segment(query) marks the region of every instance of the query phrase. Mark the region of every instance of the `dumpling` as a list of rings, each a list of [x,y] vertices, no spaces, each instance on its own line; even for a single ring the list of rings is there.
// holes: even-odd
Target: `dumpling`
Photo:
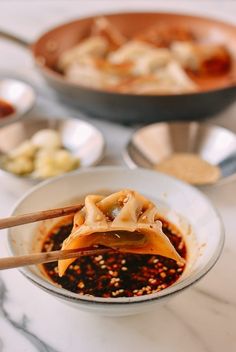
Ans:
[[[91,30],[91,35],[94,36],[99,36],[103,37],[108,41],[110,45],[110,49],[116,49],[121,46],[125,43],[127,39],[126,38],[106,17],[98,17],[94,22],[94,23]]]
[[[122,78],[122,67],[116,67],[105,63],[90,60],[86,63],[80,64],[82,63],[76,63],[70,66],[67,70],[65,74],[66,78],[70,81],[85,86],[92,88],[96,88],[101,89],[103,88],[117,86],[115,85],[119,84]],[[124,67],[123,71],[126,73]]]
[[[194,49],[194,44],[190,42],[173,42],[171,46],[171,50],[176,60],[180,63],[182,67],[187,68],[193,70],[197,70],[199,66],[198,54],[197,56]]]
[[[155,47],[150,44],[145,43],[140,41],[141,42],[132,40],[128,42],[122,46],[117,50],[109,54],[108,59],[111,63],[118,64],[128,61],[136,61],[140,56],[145,55],[154,50],[155,50]]]
[[[176,61],[172,60],[166,67],[166,68],[159,72],[157,72],[157,78],[165,85],[166,83],[166,87],[170,93],[174,93],[191,92],[196,90],[197,86],[185,72],[182,68]]]
[[[121,84],[118,87],[119,91],[124,93],[143,94],[178,94],[186,92],[192,92],[196,91],[197,87],[196,85],[188,76],[178,63],[172,60],[166,66],[161,69],[156,70],[153,74],[145,75],[134,78],[127,83]]]
[[[76,62],[70,65],[67,69],[65,73],[65,77],[69,80],[68,81],[76,83],[87,87],[94,88],[102,88],[103,86],[103,82],[104,76],[102,72],[96,68],[94,64],[93,64],[90,59],[89,61],[85,63],[86,62],[80,63]]]
[[[162,24],[157,22],[157,23],[143,31],[137,35],[136,34],[136,39],[156,46],[157,47],[167,48],[175,41],[181,42],[186,41],[192,42],[192,41],[196,40],[195,35],[192,31],[190,31],[188,27],[183,26],[179,25],[178,26],[172,25],[168,25]]]
[[[143,75],[150,74],[154,72],[163,68],[164,67],[171,61],[172,57],[171,53],[169,49],[161,48],[156,48],[158,49],[151,50],[137,58],[133,71],[135,74],[139,75]]]
[[[225,71],[229,68],[231,62],[230,55],[228,51],[224,45],[216,44],[212,44],[206,43],[202,44],[187,42],[174,42],[171,46],[171,50],[175,58],[183,67],[193,71],[197,71],[199,73],[208,73],[212,74],[217,73],[221,73]]]
[[[83,58],[92,57],[103,57],[107,53],[109,44],[107,40],[104,38],[100,36],[94,36],[87,39],[85,39],[77,45],[66,51],[60,56],[58,64],[58,68],[64,71],[73,64],[77,63],[85,59]]]
[[[162,231],[162,225],[158,218],[158,213],[155,205],[137,192],[130,190],[123,190],[105,197],[98,195],[90,195],[85,198],[85,204],[82,210],[75,214],[73,228],[71,234],[63,243],[62,250],[74,249],[90,247],[96,245],[102,245],[125,252],[145,254],[158,254],[181,262],[182,259],[173,246],[166,235]],[[76,258],[74,259],[60,260],[58,263],[59,275],[62,276],[68,267]]]

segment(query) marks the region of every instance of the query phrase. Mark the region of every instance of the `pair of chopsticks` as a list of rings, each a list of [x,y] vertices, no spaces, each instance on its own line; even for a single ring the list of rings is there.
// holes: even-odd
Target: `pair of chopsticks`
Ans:
[[[30,265],[39,264],[60,260],[73,258],[83,256],[103,254],[109,250],[108,248],[85,250],[78,249],[51,251],[52,252],[33,253],[28,255],[13,257],[0,258],[0,270],[13,268]],[[73,214],[80,210],[84,206],[81,204],[72,206],[36,212],[27,214],[19,215],[0,219],[0,229],[3,229],[44,220],[55,218],[68,215]]]

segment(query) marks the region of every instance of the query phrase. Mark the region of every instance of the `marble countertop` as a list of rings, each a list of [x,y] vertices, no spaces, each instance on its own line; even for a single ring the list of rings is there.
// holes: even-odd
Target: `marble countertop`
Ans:
[[[159,307],[148,313],[136,316],[120,318],[110,318],[100,317],[78,311],[59,302],[31,284],[16,270],[8,270],[0,273],[0,352],[32,352],[36,351],[51,352],[77,351],[88,352],[93,351],[116,352],[120,351],[179,352],[216,352],[224,350],[228,352],[236,351],[236,283],[235,272],[228,268],[235,268],[236,260],[236,238],[235,234],[236,224],[235,209],[236,182],[203,190],[218,209],[224,221],[226,232],[226,242],[222,256],[212,271],[195,286],[176,297],[165,306]],[[47,28],[68,19],[98,11],[155,9],[191,12],[214,16],[235,23],[236,2],[232,1],[159,1],[142,0],[110,1],[60,1],[47,0],[43,1],[0,1],[0,23],[2,28],[15,33],[31,41]],[[53,94],[48,91],[35,71],[29,52],[9,42],[0,40],[0,76],[18,77],[30,82],[36,87],[39,94],[36,106],[31,113],[32,116],[46,114],[52,116],[78,116],[92,122],[101,129],[106,138],[108,146],[103,164],[123,165],[121,152],[133,128],[95,120],[74,110],[66,108],[55,102]],[[0,174],[0,216],[6,216],[17,199],[28,189],[31,185],[10,179]],[[236,132],[236,103],[223,113],[211,119],[215,123],[227,127]],[[4,231],[1,231],[0,242],[0,256],[7,255],[4,238]]]

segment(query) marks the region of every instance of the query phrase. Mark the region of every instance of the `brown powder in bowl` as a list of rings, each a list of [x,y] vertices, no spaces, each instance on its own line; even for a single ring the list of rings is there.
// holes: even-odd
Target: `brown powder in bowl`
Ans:
[[[210,184],[214,183],[220,178],[221,174],[220,168],[211,164],[195,154],[189,153],[175,153],[154,166],[155,170],[165,173],[180,179],[191,184],[199,185]]]

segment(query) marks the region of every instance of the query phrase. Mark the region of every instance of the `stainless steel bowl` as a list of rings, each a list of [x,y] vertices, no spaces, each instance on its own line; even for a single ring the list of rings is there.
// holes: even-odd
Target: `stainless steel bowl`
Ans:
[[[47,128],[56,130],[61,134],[63,146],[70,151],[75,156],[79,158],[80,162],[80,168],[93,166],[99,163],[104,156],[105,146],[104,138],[101,132],[92,125],[84,121],[74,118],[62,119],[39,117],[20,121],[0,129],[0,157],[3,156],[26,140],[31,138],[33,134],[42,129],[47,129]],[[5,170],[0,163],[0,170],[5,173],[9,174],[21,179],[36,180],[31,176],[18,176]]]
[[[146,126],[136,131],[132,136],[126,147],[124,154],[125,161],[130,168],[140,167],[147,168],[152,168],[162,160],[174,153],[193,153],[199,155],[203,159],[214,165],[220,166],[221,172],[221,179],[214,184],[219,184],[236,176],[236,135],[228,129],[207,123],[189,122],[173,122],[169,123],[157,123]]]
[[[0,127],[4,126],[13,122],[14,122],[31,110],[35,102],[36,97],[33,88],[29,85],[21,81],[16,80],[12,79],[0,79],[0,98],[5,100],[11,104],[15,108],[15,112],[5,118],[0,119]]]

